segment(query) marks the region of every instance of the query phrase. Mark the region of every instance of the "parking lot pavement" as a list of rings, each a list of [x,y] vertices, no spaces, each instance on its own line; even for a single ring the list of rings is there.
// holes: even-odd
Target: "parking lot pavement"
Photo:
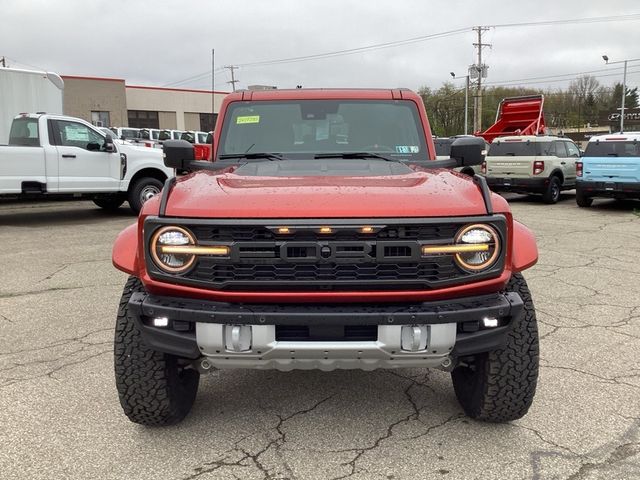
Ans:
[[[203,378],[194,410],[182,424],[167,428],[146,428],[130,423],[121,412],[113,379],[112,341],[116,308],[126,277],[110,265],[111,245],[118,231],[135,220],[124,206],[117,215],[102,212],[89,202],[40,203],[0,203],[1,284],[0,289],[0,477],[4,479],[200,479],[211,478],[496,479],[640,479],[640,217],[633,213],[633,205],[602,200],[589,209],[578,209],[570,194],[553,207],[522,197],[512,198],[513,215],[535,231],[540,247],[540,262],[526,274],[534,296],[541,333],[541,371],[537,396],[527,417],[508,425],[483,424],[466,419],[456,401],[448,374],[429,370],[293,372],[226,370]]]

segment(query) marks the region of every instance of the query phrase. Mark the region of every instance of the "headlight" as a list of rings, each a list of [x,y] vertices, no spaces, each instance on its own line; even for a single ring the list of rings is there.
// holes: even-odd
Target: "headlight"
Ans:
[[[498,259],[500,250],[500,237],[494,228],[488,225],[482,224],[474,224],[463,227],[457,234],[455,238],[456,246],[469,249],[466,251],[460,251],[455,254],[455,259],[458,265],[462,268],[469,271],[475,272],[487,269],[493,265]]]
[[[195,262],[196,255],[190,251],[195,245],[195,241],[193,235],[187,230],[183,228],[174,226],[168,226],[159,229],[152,237],[150,246],[150,250],[153,260],[157,267],[165,271],[172,273],[181,273],[185,271]]]

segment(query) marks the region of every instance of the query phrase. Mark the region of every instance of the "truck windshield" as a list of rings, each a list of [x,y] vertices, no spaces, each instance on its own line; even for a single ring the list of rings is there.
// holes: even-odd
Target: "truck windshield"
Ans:
[[[606,142],[589,142],[584,154],[585,157],[605,157],[609,156],[614,157],[640,157],[640,143],[635,141],[610,141]]]
[[[425,136],[417,108],[413,102],[404,100],[389,101],[367,100],[297,100],[293,101],[257,101],[232,103],[226,112],[217,156],[264,152],[277,152],[290,158],[313,159],[316,154],[327,153],[373,152],[389,157],[394,157],[404,160],[426,160],[428,155],[425,143]]]
[[[13,120],[10,132],[9,144],[15,146],[40,146],[38,126],[38,118],[33,118],[26,117],[22,118],[17,118]]]
[[[534,156],[541,155],[540,142],[528,142],[524,141],[512,142],[499,141],[491,144],[489,151],[488,156]]]

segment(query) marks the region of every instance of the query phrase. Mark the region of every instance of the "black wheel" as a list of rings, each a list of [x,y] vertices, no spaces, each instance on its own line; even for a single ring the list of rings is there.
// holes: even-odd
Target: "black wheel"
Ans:
[[[140,212],[144,203],[155,195],[159,194],[163,186],[163,182],[153,177],[144,177],[135,181],[135,183],[129,188],[128,201],[133,211],[137,214]]]
[[[454,369],[451,374],[456,395],[466,414],[475,419],[492,422],[506,422],[520,418],[526,414],[532,402],[536,389],[539,365],[539,347],[536,317],[529,289],[521,274],[514,274],[508,284],[507,290],[518,293],[524,302],[524,311],[519,319],[513,319],[505,348],[463,359],[465,364]]]
[[[132,294],[144,290],[138,278],[130,277],[125,286],[118,311],[114,344],[114,360],[116,384],[121,405],[128,418],[133,422],[148,426],[162,426],[178,423],[188,414],[195,400],[199,382],[199,371],[181,366],[180,358],[150,349],[142,340],[140,332],[132,318],[128,314],[128,302]]]
[[[579,207],[583,208],[587,208],[591,206],[593,202],[593,199],[584,193],[581,189],[577,188],[576,191],[576,202]]]
[[[549,183],[546,190],[543,195],[543,201],[548,204],[553,204],[557,203],[560,197],[561,189],[561,183],[559,177],[554,176],[549,179]]]
[[[123,196],[117,195],[110,195],[108,196],[103,196],[94,198],[93,201],[97,206],[106,210],[113,211],[117,210],[120,206],[124,203],[125,199]]]

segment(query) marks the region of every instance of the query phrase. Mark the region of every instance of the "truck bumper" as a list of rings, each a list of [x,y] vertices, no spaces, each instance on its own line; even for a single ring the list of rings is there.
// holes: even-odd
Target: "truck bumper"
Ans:
[[[523,313],[523,301],[517,293],[508,292],[454,300],[411,304],[309,305],[235,304],[156,296],[145,293],[133,293],[127,308],[142,334],[144,342],[153,349],[185,358],[194,359],[206,358],[210,365],[219,368],[290,369],[320,369],[353,368],[371,370],[376,368],[431,367],[449,368],[457,358],[489,351],[503,346],[512,323]]]
[[[576,189],[581,191],[585,195],[591,197],[604,197],[627,198],[640,198],[640,182],[614,182],[592,181],[577,181]]]
[[[497,192],[502,191],[507,191],[519,193],[544,193],[548,186],[549,178],[521,178],[499,177],[485,177],[488,185],[490,189]]]

